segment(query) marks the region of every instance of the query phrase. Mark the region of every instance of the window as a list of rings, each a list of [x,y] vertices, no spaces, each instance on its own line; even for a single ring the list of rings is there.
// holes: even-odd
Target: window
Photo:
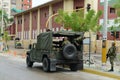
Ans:
[[[53,15],[54,14],[57,12],[53,11]]]
[[[27,5],[27,10],[29,7],[29,5]]]
[[[46,29],[44,29],[43,32],[46,32]]]
[[[55,28],[52,28],[52,31],[55,31]]]
[[[36,21],[36,14],[34,17]]]
[[[23,36],[24,34],[23,39],[27,39],[26,38],[25,34],[26,36],[26,31],[24,31],[23,34]]]
[[[11,4],[16,4],[16,0],[11,0]]]
[[[27,0],[29,2],[32,0]]]
[[[36,30],[33,30],[32,33],[32,39],[36,39],[37,35],[36,34]]]
[[[47,15],[47,14],[45,13],[44,15],[46,19]]]
[[[115,13],[115,8],[110,8],[110,13]]]
[[[18,23],[19,25],[19,21],[18,19]]]
[[[22,23],[22,18],[21,20],[21,25]]]
[[[29,37],[29,31],[25,31],[25,39],[27,40]]]
[[[42,33],[42,30],[40,30],[40,33]]]

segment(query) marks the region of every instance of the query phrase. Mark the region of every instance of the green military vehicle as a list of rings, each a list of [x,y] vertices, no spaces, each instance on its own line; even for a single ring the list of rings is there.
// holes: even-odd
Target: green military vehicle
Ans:
[[[15,38],[15,48],[18,49],[23,49],[21,42],[20,43],[20,38]]]
[[[56,71],[56,65],[67,65],[70,69],[72,71],[77,71],[79,69],[83,69],[83,63],[82,59],[83,57],[82,48],[83,44],[79,45],[81,46],[81,49],[78,50],[76,45],[75,47],[75,42],[76,38],[81,37],[83,37],[83,33],[78,32],[62,31],[57,32],[47,31],[49,32],[41,33],[41,34],[37,36],[37,43],[33,43],[31,49],[26,53],[27,55],[26,61],[27,67],[32,67],[34,62],[42,62],[43,64],[43,70],[47,72],[50,71]],[[61,40],[65,37],[67,37],[70,42],[70,43],[63,46],[62,47],[63,40]]]

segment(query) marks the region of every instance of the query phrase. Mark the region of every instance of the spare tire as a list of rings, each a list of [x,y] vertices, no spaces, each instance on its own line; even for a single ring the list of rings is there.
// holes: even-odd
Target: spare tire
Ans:
[[[72,44],[68,44],[64,46],[63,49],[63,56],[67,59],[74,59],[76,55],[77,51],[76,47]]]

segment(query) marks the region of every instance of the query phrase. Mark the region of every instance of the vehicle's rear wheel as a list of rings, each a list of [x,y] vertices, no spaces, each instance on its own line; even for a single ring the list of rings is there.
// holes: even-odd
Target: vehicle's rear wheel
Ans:
[[[43,69],[45,72],[49,72],[50,70],[50,60],[46,57],[44,57],[43,60]]]
[[[63,50],[63,54],[66,59],[74,59],[76,55],[77,51],[76,47],[72,44],[68,44],[64,46]]]
[[[77,71],[78,69],[78,65],[76,64],[70,64],[70,70],[73,71]]]
[[[27,67],[32,67],[33,66],[33,62],[30,60],[30,56],[28,54],[26,60]]]

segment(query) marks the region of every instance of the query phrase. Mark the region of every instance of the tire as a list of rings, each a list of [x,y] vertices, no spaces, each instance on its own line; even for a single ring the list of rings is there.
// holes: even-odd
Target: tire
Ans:
[[[46,57],[44,57],[43,60],[43,69],[45,72],[49,72],[50,70],[50,60]]]
[[[76,64],[70,64],[70,70],[73,71],[77,71],[78,69],[78,65]]]
[[[33,62],[30,60],[30,56],[28,54],[26,60],[27,67],[32,67],[33,66]]]
[[[67,59],[74,59],[76,55],[77,51],[76,47],[72,44],[68,44],[64,46],[63,51],[63,56]]]

